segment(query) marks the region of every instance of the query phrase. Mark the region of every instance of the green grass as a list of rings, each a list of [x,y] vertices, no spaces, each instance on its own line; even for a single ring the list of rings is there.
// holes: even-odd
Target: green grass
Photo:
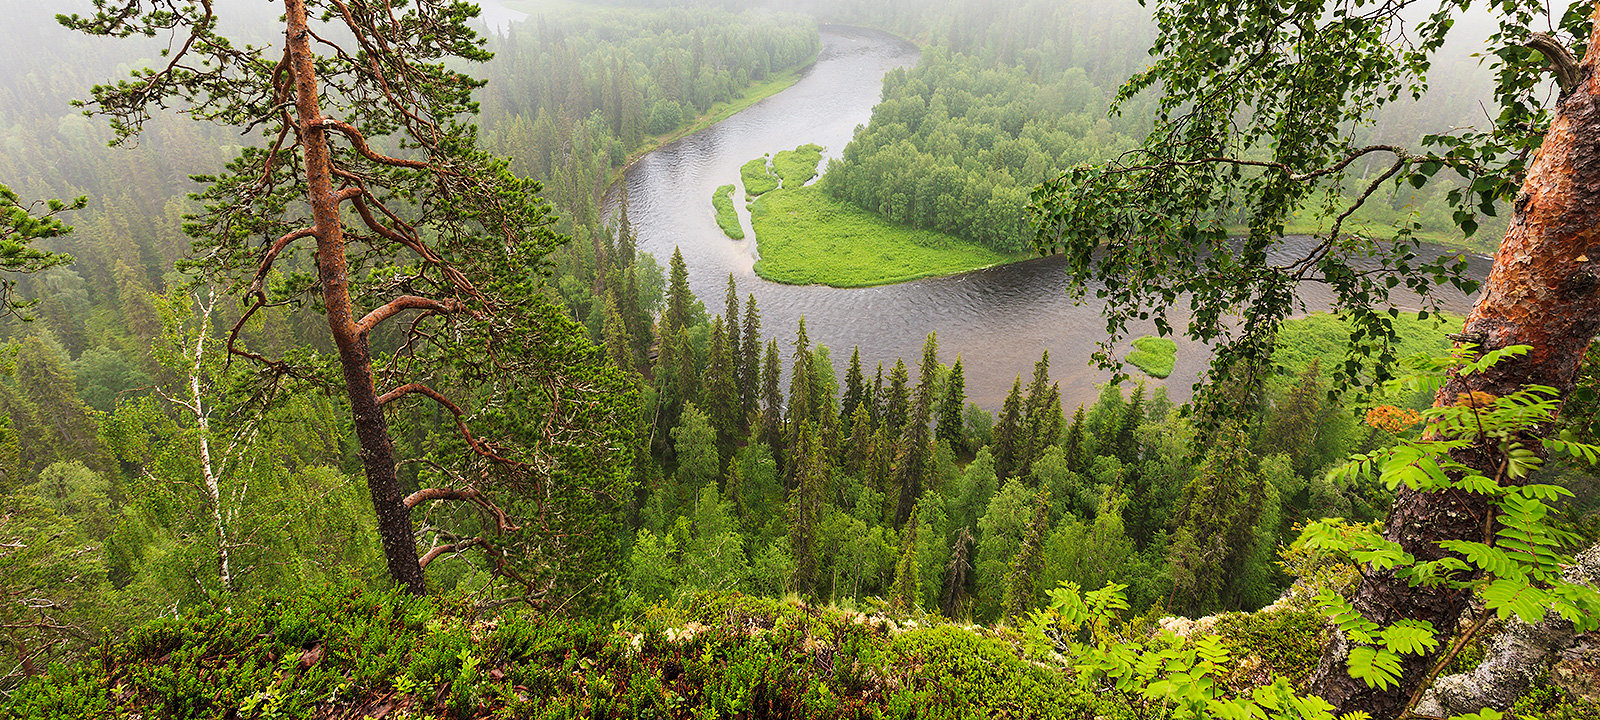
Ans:
[[[1133,341],[1134,350],[1127,355],[1126,360],[1150,376],[1159,379],[1166,379],[1171,373],[1175,363],[1176,344],[1173,340],[1154,336],[1145,336]]]
[[[713,193],[712,202],[716,215],[716,222],[728,237],[737,240],[742,240],[745,236],[734,206],[732,197],[735,187],[731,184],[718,187]]]
[[[822,158],[822,147],[815,144],[806,144],[789,151],[783,151],[776,154],[772,161],[773,169],[781,181],[784,188],[798,188],[817,176],[817,170]]]
[[[1302,373],[1313,358],[1318,359],[1325,373],[1344,363],[1351,327],[1348,322],[1331,313],[1318,312],[1284,322],[1279,330],[1273,362],[1293,374]],[[1439,355],[1448,350],[1452,343],[1445,335],[1461,331],[1464,317],[1448,314],[1418,320],[1415,312],[1402,312],[1392,320],[1399,340],[1395,349],[1396,357],[1400,359],[1420,353]]]
[[[779,178],[773,174],[766,157],[754,159],[744,164],[741,168],[741,176],[746,192],[747,197],[756,198],[779,187]]]
[[[935,231],[913,229],[886,221],[878,215],[834,199],[815,186],[783,188],[767,193],[752,206],[752,222],[761,258],[755,263],[755,272],[765,279],[788,284],[820,284],[838,287],[856,287],[887,284],[966,271],[1024,259],[1027,254],[1005,254]]]

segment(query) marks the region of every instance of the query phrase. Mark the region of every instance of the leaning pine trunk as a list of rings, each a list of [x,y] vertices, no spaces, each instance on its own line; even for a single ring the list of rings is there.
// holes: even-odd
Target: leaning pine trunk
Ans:
[[[319,106],[319,91],[310,44],[304,0],[286,0],[286,40],[295,87],[295,103],[316,241],[318,272],[329,326],[340,356],[363,463],[389,573],[394,580],[414,594],[425,594],[425,581],[413,538],[410,514],[399,488],[392,440],[374,387],[368,338],[358,327],[349,288],[348,270],[338,199],[332,183],[331,150]]]
[[[1486,372],[1452,380],[1436,395],[1435,406],[1450,405],[1465,391],[1484,391],[1500,397],[1528,384],[1550,385],[1565,397],[1600,322],[1600,109],[1600,78],[1594,70],[1600,59],[1600,27],[1598,23],[1582,62],[1577,84],[1558,101],[1556,114],[1514,204],[1514,214],[1481,297],[1466,322],[1462,337],[1487,351],[1517,344],[1533,347],[1527,355],[1506,359]],[[1386,523],[1385,536],[1424,563],[1445,555],[1437,543],[1448,540],[1489,541],[1491,507],[1485,496],[1460,492],[1420,492],[1401,487]],[[1380,625],[1408,618],[1430,621],[1444,636],[1454,633],[1471,591],[1410,586],[1391,572],[1367,569],[1353,603],[1356,609]],[[1400,685],[1379,691],[1347,675],[1342,642],[1330,643],[1312,679],[1312,688],[1344,712],[1362,710],[1379,719],[1393,718],[1404,711],[1438,655],[1406,656]],[[1457,460],[1495,478],[1501,459],[1497,450],[1482,445],[1456,455]]]

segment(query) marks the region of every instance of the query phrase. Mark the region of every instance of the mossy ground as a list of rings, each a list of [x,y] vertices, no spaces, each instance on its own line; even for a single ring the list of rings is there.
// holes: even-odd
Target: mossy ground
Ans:
[[[729,184],[718,187],[713,193],[712,200],[717,224],[729,238],[737,240],[743,239],[745,235],[739,221],[733,202],[732,196],[735,189],[734,185]]]
[[[1093,698],[1065,674],[1021,660],[1013,644],[991,633],[946,625],[916,628],[848,612],[735,595],[711,596],[614,622],[565,619],[525,611],[492,618],[477,616],[464,604],[364,591],[341,591],[204,612],[139,628],[118,643],[104,645],[78,664],[55,668],[0,704],[0,720],[128,716],[134,713],[163,718],[505,718],[964,718],[968,717],[1091,718]]]
[[[779,189],[766,194],[752,206],[752,221],[760,256],[754,271],[765,279],[788,284],[820,284],[838,287],[855,287],[888,284],[928,277],[952,274],[1023,259],[1027,254],[1003,254],[939,232],[908,228],[887,221],[873,213],[831,198],[816,185]]]
[[[1176,343],[1171,339],[1152,336],[1144,336],[1132,342],[1134,349],[1126,357],[1127,362],[1137,367],[1151,377],[1163,379],[1170,375],[1175,364]]]

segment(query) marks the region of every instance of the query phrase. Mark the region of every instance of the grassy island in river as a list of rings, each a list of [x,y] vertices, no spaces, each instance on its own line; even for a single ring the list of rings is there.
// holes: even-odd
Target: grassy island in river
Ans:
[[[888,284],[967,271],[1024,259],[1026,254],[1004,254],[939,232],[914,229],[884,220],[878,215],[833,198],[814,185],[770,191],[752,205],[752,223],[761,256],[755,264],[756,273],[767,280],[789,284],[822,284],[837,287],[857,287]]]
[[[760,258],[755,264],[756,273],[767,280],[789,284],[819,284],[837,287],[856,287],[890,284],[928,277],[953,274],[1024,259],[1028,253],[1003,253],[944,233],[905,226],[833,197],[815,185],[803,185],[816,176],[822,148],[811,143],[773,156],[770,170],[764,157],[753,160],[742,168],[747,192],[759,196],[751,206],[752,225],[758,244]],[[760,194],[751,189],[751,177],[756,178]],[[764,189],[764,180],[778,186]]]
[[[730,239],[741,240],[745,236],[737,215],[733,202],[732,195],[734,191],[734,185],[730,184],[718,187],[714,192],[712,200],[717,224]]]

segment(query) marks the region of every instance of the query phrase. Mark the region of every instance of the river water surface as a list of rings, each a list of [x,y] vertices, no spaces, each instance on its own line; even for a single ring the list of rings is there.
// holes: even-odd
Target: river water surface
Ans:
[[[989,410],[997,410],[1018,374],[1025,382],[1041,352],[1048,349],[1068,412],[1079,402],[1092,403],[1109,373],[1090,367],[1090,355],[1106,333],[1092,287],[1082,305],[1068,299],[1061,258],[1044,258],[952,276],[871,288],[850,289],[784,285],[766,281],[753,274],[754,243],[742,202],[737,203],[748,234],[745,241],[730,241],[715,224],[710,199],[716,186],[738,182],[739,166],[751,159],[811,142],[823,145],[827,158],[839,155],[858,125],[865,124],[880,97],[882,77],[891,69],[915,64],[918,48],[890,35],[864,29],[825,26],[819,58],[795,85],[723,121],[642,157],[624,176],[630,220],[636,225],[640,247],[665,264],[675,246],[681,250],[689,270],[691,288],[713,315],[721,312],[728,273],[736,277],[742,302],[749,292],[756,296],[765,335],[778,339],[787,366],[798,319],[804,316],[811,342],[830,346],[837,371],[843,376],[852,347],[859,346],[867,375],[880,360],[887,366],[903,356],[914,375],[925,335],[937,331],[941,360],[948,364],[961,355],[970,399]],[[1210,359],[1207,347],[1178,337],[1178,358],[1171,378],[1150,385],[1167,387],[1174,400],[1188,399],[1190,387]],[[1306,285],[1301,295],[1309,308],[1327,307],[1326,294],[1320,286]],[[1470,300],[1456,294],[1444,298],[1443,308],[1465,314]],[[1473,274],[1481,279],[1488,273],[1488,259],[1473,258]],[[606,198],[613,214],[621,197],[617,187]]]

